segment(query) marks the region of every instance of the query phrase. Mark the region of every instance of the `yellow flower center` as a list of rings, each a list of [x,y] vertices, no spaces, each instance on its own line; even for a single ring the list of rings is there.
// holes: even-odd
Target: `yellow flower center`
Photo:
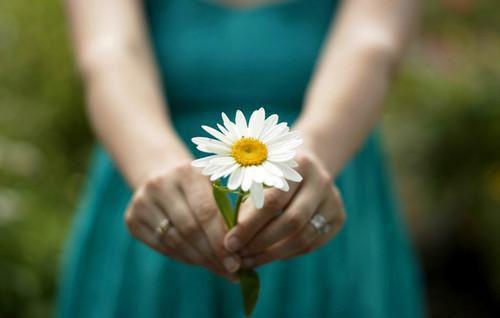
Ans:
[[[234,143],[231,148],[231,154],[234,159],[238,163],[243,166],[247,166],[258,165],[264,162],[267,158],[267,149],[266,145],[257,139],[248,137],[243,137]]]

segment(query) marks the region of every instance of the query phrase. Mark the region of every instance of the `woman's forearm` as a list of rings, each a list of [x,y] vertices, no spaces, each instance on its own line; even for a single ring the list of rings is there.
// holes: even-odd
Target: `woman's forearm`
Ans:
[[[180,141],[169,123],[165,103],[160,86],[158,77],[150,49],[138,1],[125,2],[121,1],[77,0],[68,0],[68,5],[78,63],[82,72],[87,96],[87,107],[91,123],[99,139],[110,153],[131,186],[135,188],[147,176],[166,167],[167,163],[179,157],[189,158],[189,154]]]
[[[388,86],[392,71],[402,52],[413,24],[413,18],[415,14],[414,0],[377,1],[369,0],[348,0],[341,9],[339,18],[327,40],[321,58],[305,99],[304,110],[296,125],[304,134],[305,146],[315,152],[333,176],[337,175],[346,162],[356,151],[365,139],[379,116],[384,96]]]

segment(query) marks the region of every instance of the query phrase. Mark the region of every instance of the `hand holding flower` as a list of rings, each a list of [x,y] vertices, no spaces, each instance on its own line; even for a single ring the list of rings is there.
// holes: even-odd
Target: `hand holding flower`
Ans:
[[[218,274],[232,280],[236,279],[230,274],[239,268],[239,258],[223,248],[222,241],[227,230],[222,217],[219,213],[212,194],[212,187],[209,181],[194,168],[190,164],[191,160],[188,158],[168,167],[164,170],[147,179],[135,192],[125,214],[126,223],[131,233],[137,238],[159,252],[182,262],[203,266]]]
[[[275,260],[286,259],[309,252],[323,245],[336,235],[345,221],[345,215],[339,192],[333,184],[330,176],[317,158],[313,156],[312,152],[303,150],[295,157],[298,164],[297,170],[303,177],[301,184],[293,183],[287,193],[273,188],[266,191],[263,209],[257,209],[249,204],[244,204],[239,215],[238,225],[227,234],[225,240],[225,246],[230,251],[239,253],[242,258],[242,267],[255,267]],[[325,225],[318,231],[310,222],[313,218],[319,219],[324,218]]]

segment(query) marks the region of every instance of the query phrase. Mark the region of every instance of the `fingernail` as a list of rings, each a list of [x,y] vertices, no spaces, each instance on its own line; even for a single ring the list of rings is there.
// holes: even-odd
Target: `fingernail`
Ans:
[[[232,252],[236,252],[240,247],[241,249],[241,243],[239,239],[235,236],[230,236],[225,242],[225,248]]]
[[[227,271],[231,272],[231,273],[236,271],[238,269],[239,265],[239,264],[235,257],[231,256],[227,256],[229,257],[224,258],[223,263]]]

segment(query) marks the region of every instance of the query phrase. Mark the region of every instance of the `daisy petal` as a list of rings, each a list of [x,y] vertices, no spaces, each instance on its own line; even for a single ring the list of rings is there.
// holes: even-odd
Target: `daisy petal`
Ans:
[[[265,170],[269,173],[282,177],[283,175],[282,171],[274,164],[268,161],[265,161],[262,165]]]
[[[279,143],[283,141],[292,140],[302,139],[300,132],[296,131],[289,131],[289,132],[280,136],[275,138],[272,142],[269,142],[269,145],[273,145],[277,143]]]
[[[219,155],[215,158],[212,159],[210,163],[216,165],[230,165],[235,163],[235,161],[233,157],[229,156],[221,156]]]
[[[283,172],[285,178],[291,181],[298,182],[302,181],[303,178],[302,177],[298,172],[291,168],[285,165],[283,165],[279,163],[277,163],[277,164]]]
[[[233,142],[239,137],[232,131],[230,131],[223,126],[224,125],[217,124],[217,126],[222,133],[232,142]]]
[[[208,166],[207,166],[202,170],[202,174],[207,176],[212,175],[222,168],[220,166],[210,165]]]
[[[228,117],[225,113],[222,113],[222,116],[224,125],[229,132],[232,137],[233,135],[235,139],[238,139],[242,137],[242,136],[239,132],[236,126]]]
[[[241,185],[244,176],[245,170],[246,169],[242,167],[238,167],[240,168],[235,169],[235,171],[231,173],[230,177],[229,175],[228,185],[227,185],[230,190],[234,190],[238,189]]]
[[[270,161],[275,162],[282,162],[287,161],[291,159],[295,156],[295,151],[291,151],[293,152],[282,153],[269,155],[267,159]]]
[[[233,165],[229,165],[221,166],[221,168],[214,173],[211,177],[211,181],[214,181],[220,178],[228,175],[238,167],[240,165],[234,164]]]
[[[246,120],[241,110],[237,110],[235,120],[237,128],[240,133],[241,136],[247,136],[247,132],[248,128],[247,125]]]
[[[222,145],[215,144],[201,145],[197,147],[197,149],[203,152],[219,154],[220,155],[227,155],[231,152],[230,151],[229,147],[221,143]]]
[[[248,136],[250,137],[257,138],[260,136],[262,129],[264,125],[265,115],[265,111],[262,107],[256,111],[253,112],[250,118],[248,126]]]
[[[250,188],[253,180],[252,179],[251,169],[247,168],[246,168],[242,183],[241,188],[243,191],[248,191]]]
[[[293,151],[299,146],[302,144],[302,140],[296,140],[294,141],[288,141],[285,143],[281,143],[273,145],[268,147],[269,154],[278,154],[280,153]]]
[[[259,134],[259,139],[262,139],[266,132],[273,128],[277,123],[279,118],[278,115],[274,114],[270,116],[264,121],[264,124],[260,136]]]
[[[195,167],[202,168],[206,167],[210,162],[212,159],[218,158],[221,156],[219,155],[211,155],[206,157],[205,157],[194,160],[191,163],[191,165]]]
[[[229,138],[222,133],[211,127],[204,125],[200,126],[208,133],[222,142],[228,145],[232,144],[231,140],[229,140]]]
[[[265,135],[262,139],[264,143],[268,144],[272,142],[274,138],[280,137],[285,134],[289,131],[289,128],[286,122],[283,122],[275,126],[269,131]]]
[[[253,170],[252,169],[253,180],[258,183],[263,183],[267,172],[262,166],[255,166]]]
[[[203,137],[195,137],[190,140],[197,145],[202,145],[216,143],[221,141],[219,141],[211,138]]]
[[[231,167],[226,170],[222,176],[222,177],[226,177],[231,174],[234,172],[232,171],[234,171],[240,167],[240,165],[236,163],[231,166]]]
[[[253,182],[250,189],[250,194],[252,201],[257,209],[261,209],[263,207],[264,203],[264,193],[262,184],[260,183]]]
[[[289,190],[289,185],[287,181],[283,179],[283,186],[279,189],[285,192],[288,192]]]
[[[290,160],[286,161],[280,163],[284,165],[285,165],[291,168],[294,168],[299,166],[299,165],[296,161],[292,159],[293,160]]]

